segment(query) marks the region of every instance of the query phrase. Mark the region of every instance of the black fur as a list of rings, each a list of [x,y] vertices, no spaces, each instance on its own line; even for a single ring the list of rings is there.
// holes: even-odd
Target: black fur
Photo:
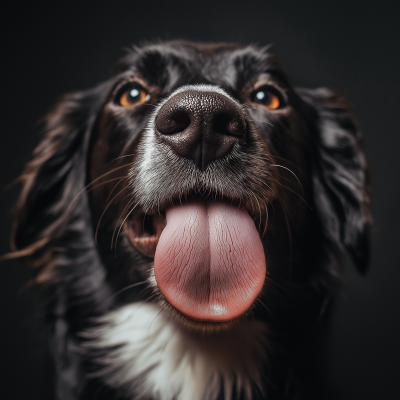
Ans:
[[[47,314],[51,332],[51,345],[54,356],[57,394],[58,400],[114,398],[115,393],[98,379],[90,379],[91,360],[82,358],[79,333],[92,326],[94,318],[125,303],[148,297],[140,287],[112,296],[125,287],[146,278],[152,260],[135,250],[121,230],[117,249],[109,250],[112,234],[127,200],[117,197],[104,215],[98,231],[98,247],[95,242],[95,232],[108,195],[117,181],[96,185],[131,172],[145,126],[153,107],[143,105],[122,116],[111,110],[116,91],[123,80],[138,77],[154,90],[154,103],[184,84],[206,83],[218,85],[244,104],[248,104],[247,94],[261,76],[266,76],[279,87],[289,108],[287,112],[269,113],[259,108],[247,106],[247,119],[252,125],[254,141],[270,154],[275,163],[292,169],[303,186],[303,194],[294,176],[283,168],[269,168],[276,186],[267,197],[261,190],[255,194],[268,209],[269,221],[264,243],[268,251],[268,276],[261,298],[268,311],[259,303],[255,304],[254,315],[269,325],[277,351],[271,354],[271,370],[265,377],[269,400],[311,398],[313,390],[304,383],[313,380],[302,371],[302,353],[318,330],[331,295],[335,292],[340,274],[340,258],[344,248],[349,253],[358,269],[365,273],[368,263],[368,232],[371,221],[369,213],[369,174],[362,148],[361,133],[345,99],[330,89],[293,89],[278,59],[265,49],[232,45],[199,45],[183,42],[144,45],[127,55],[117,66],[111,79],[91,90],[64,96],[47,117],[44,136],[22,176],[23,188],[17,207],[13,237],[14,255],[21,257],[38,270],[36,281],[48,299]],[[267,166],[260,164],[257,171],[243,171],[247,180]],[[121,188],[132,197],[128,182],[122,182]],[[114,159],[131,153],[133,158]],[[264,213],[258,222],[265,223]]]

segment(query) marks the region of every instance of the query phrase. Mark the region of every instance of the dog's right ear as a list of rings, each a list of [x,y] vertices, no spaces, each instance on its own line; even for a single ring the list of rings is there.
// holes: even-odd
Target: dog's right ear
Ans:
[[[87,151],[91,131],[108,92],[107,82],[90,90],[69,94],[62,97],[45,119],[44,136],[34,153],[34,158],[27,165],[20,178],[23,186],[15,211],[15,218],[11,243],[14,252],[4,258],[21,257],[39,270],[37,281],[46,281],[50,278],[54,260],[53,247],[62,248],[62,239],[68,236],[70,241],[82,240],[79,246],[85,246],[86,239],[82,237],[78,223],[89,216],[86,196],[80,196],[79,200],[75,201],[77,196],[84,188],[86,184],[86,165]]]
[[[85,377],[81,370],[81,355],[77,350],[76,338],[70,331],[69,327],[73,320],[85,320],[85,313],[96,314],[101,307],[107,307],[99,299],[111,298],[103,282],[105,273],[101,267],[101,261],[94,242],[88,198],[85,194],[88,149],[92,130],[109,93],[112,82],[107,82],[90,90],[64,95],[45,119],[44,136],[34,152],[34,158],[26,167],[21,177],[22,191],[16,206],[12,238],[12,247],[14,251],[2,258],[22,258],[38,271],[34,283],[46,284],[49,291],[46,315],[51,330],[50,335],[55,363],[56,388],[59,399],[73,399],[80,393],[85,382]],[[84,298],[85,307],[80,306]]]

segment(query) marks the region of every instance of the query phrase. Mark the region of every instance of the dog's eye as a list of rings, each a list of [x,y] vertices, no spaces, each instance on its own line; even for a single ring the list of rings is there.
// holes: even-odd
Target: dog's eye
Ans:
[[[118,103],[122,106],[127,107],[137,104],[143,103],[148,100],[149,95],[147,94],[145,90],[138,86],[132,86],[126,89],[125,89],[119,97]]]
[[[254,103],[260,104],[272,110],[278,109],[281,105],[281,102],[278,96],[271,91],[271,89],[267,88],[260,88],[253,93],[251,101]]]

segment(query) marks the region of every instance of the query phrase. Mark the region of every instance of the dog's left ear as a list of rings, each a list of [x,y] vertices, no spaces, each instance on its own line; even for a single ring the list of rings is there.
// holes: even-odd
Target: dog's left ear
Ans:
[[[360,272],[365,274],[369,261],[369,230],[371,223],[369,208],[370,175],[363,150],[362,141],[362,134],[345,98],[332,90],[323,88],[313,90],[303,89],[297,90],[310,132],[312,154],[310,158],[312,174],[312,183],[314,195],[314,204],[328,240],[333,244],[336,249],[346,249]]]

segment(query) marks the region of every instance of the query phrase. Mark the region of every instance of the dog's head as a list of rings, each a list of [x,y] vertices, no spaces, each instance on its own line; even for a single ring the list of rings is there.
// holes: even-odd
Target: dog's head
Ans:
[[[100,313],[116,304],[150,297],[143,287],[152,287],[153,301],[161,303],[177,318],[193,327],[220,326],[251,314],[267,319],[272,315],[280,322],[318,316],[324,296],[339,272],[336,260],[345,248],[361,272],[365,271],[368,261],[368,227],[370,223],[367,167],[361,144],[361,134],[344,98],[331,90],[323,88],[314,90],[294,89],[278,59],[266,49],[223,44],[203,45],[181,42],[170,42],[137,48],[121,60],[110,80],[92,89],[63,97],[48,116],[45,135],[23,175],[24,187],[18,204],[14,238],[15,254],[25,257],[40,270],[37,281],[52,283],[67,295],[64,302],[82,316]],[[287,289],[293,288],[294,296],[287,296]],[[75,301],[79,297],[87,302]]]

